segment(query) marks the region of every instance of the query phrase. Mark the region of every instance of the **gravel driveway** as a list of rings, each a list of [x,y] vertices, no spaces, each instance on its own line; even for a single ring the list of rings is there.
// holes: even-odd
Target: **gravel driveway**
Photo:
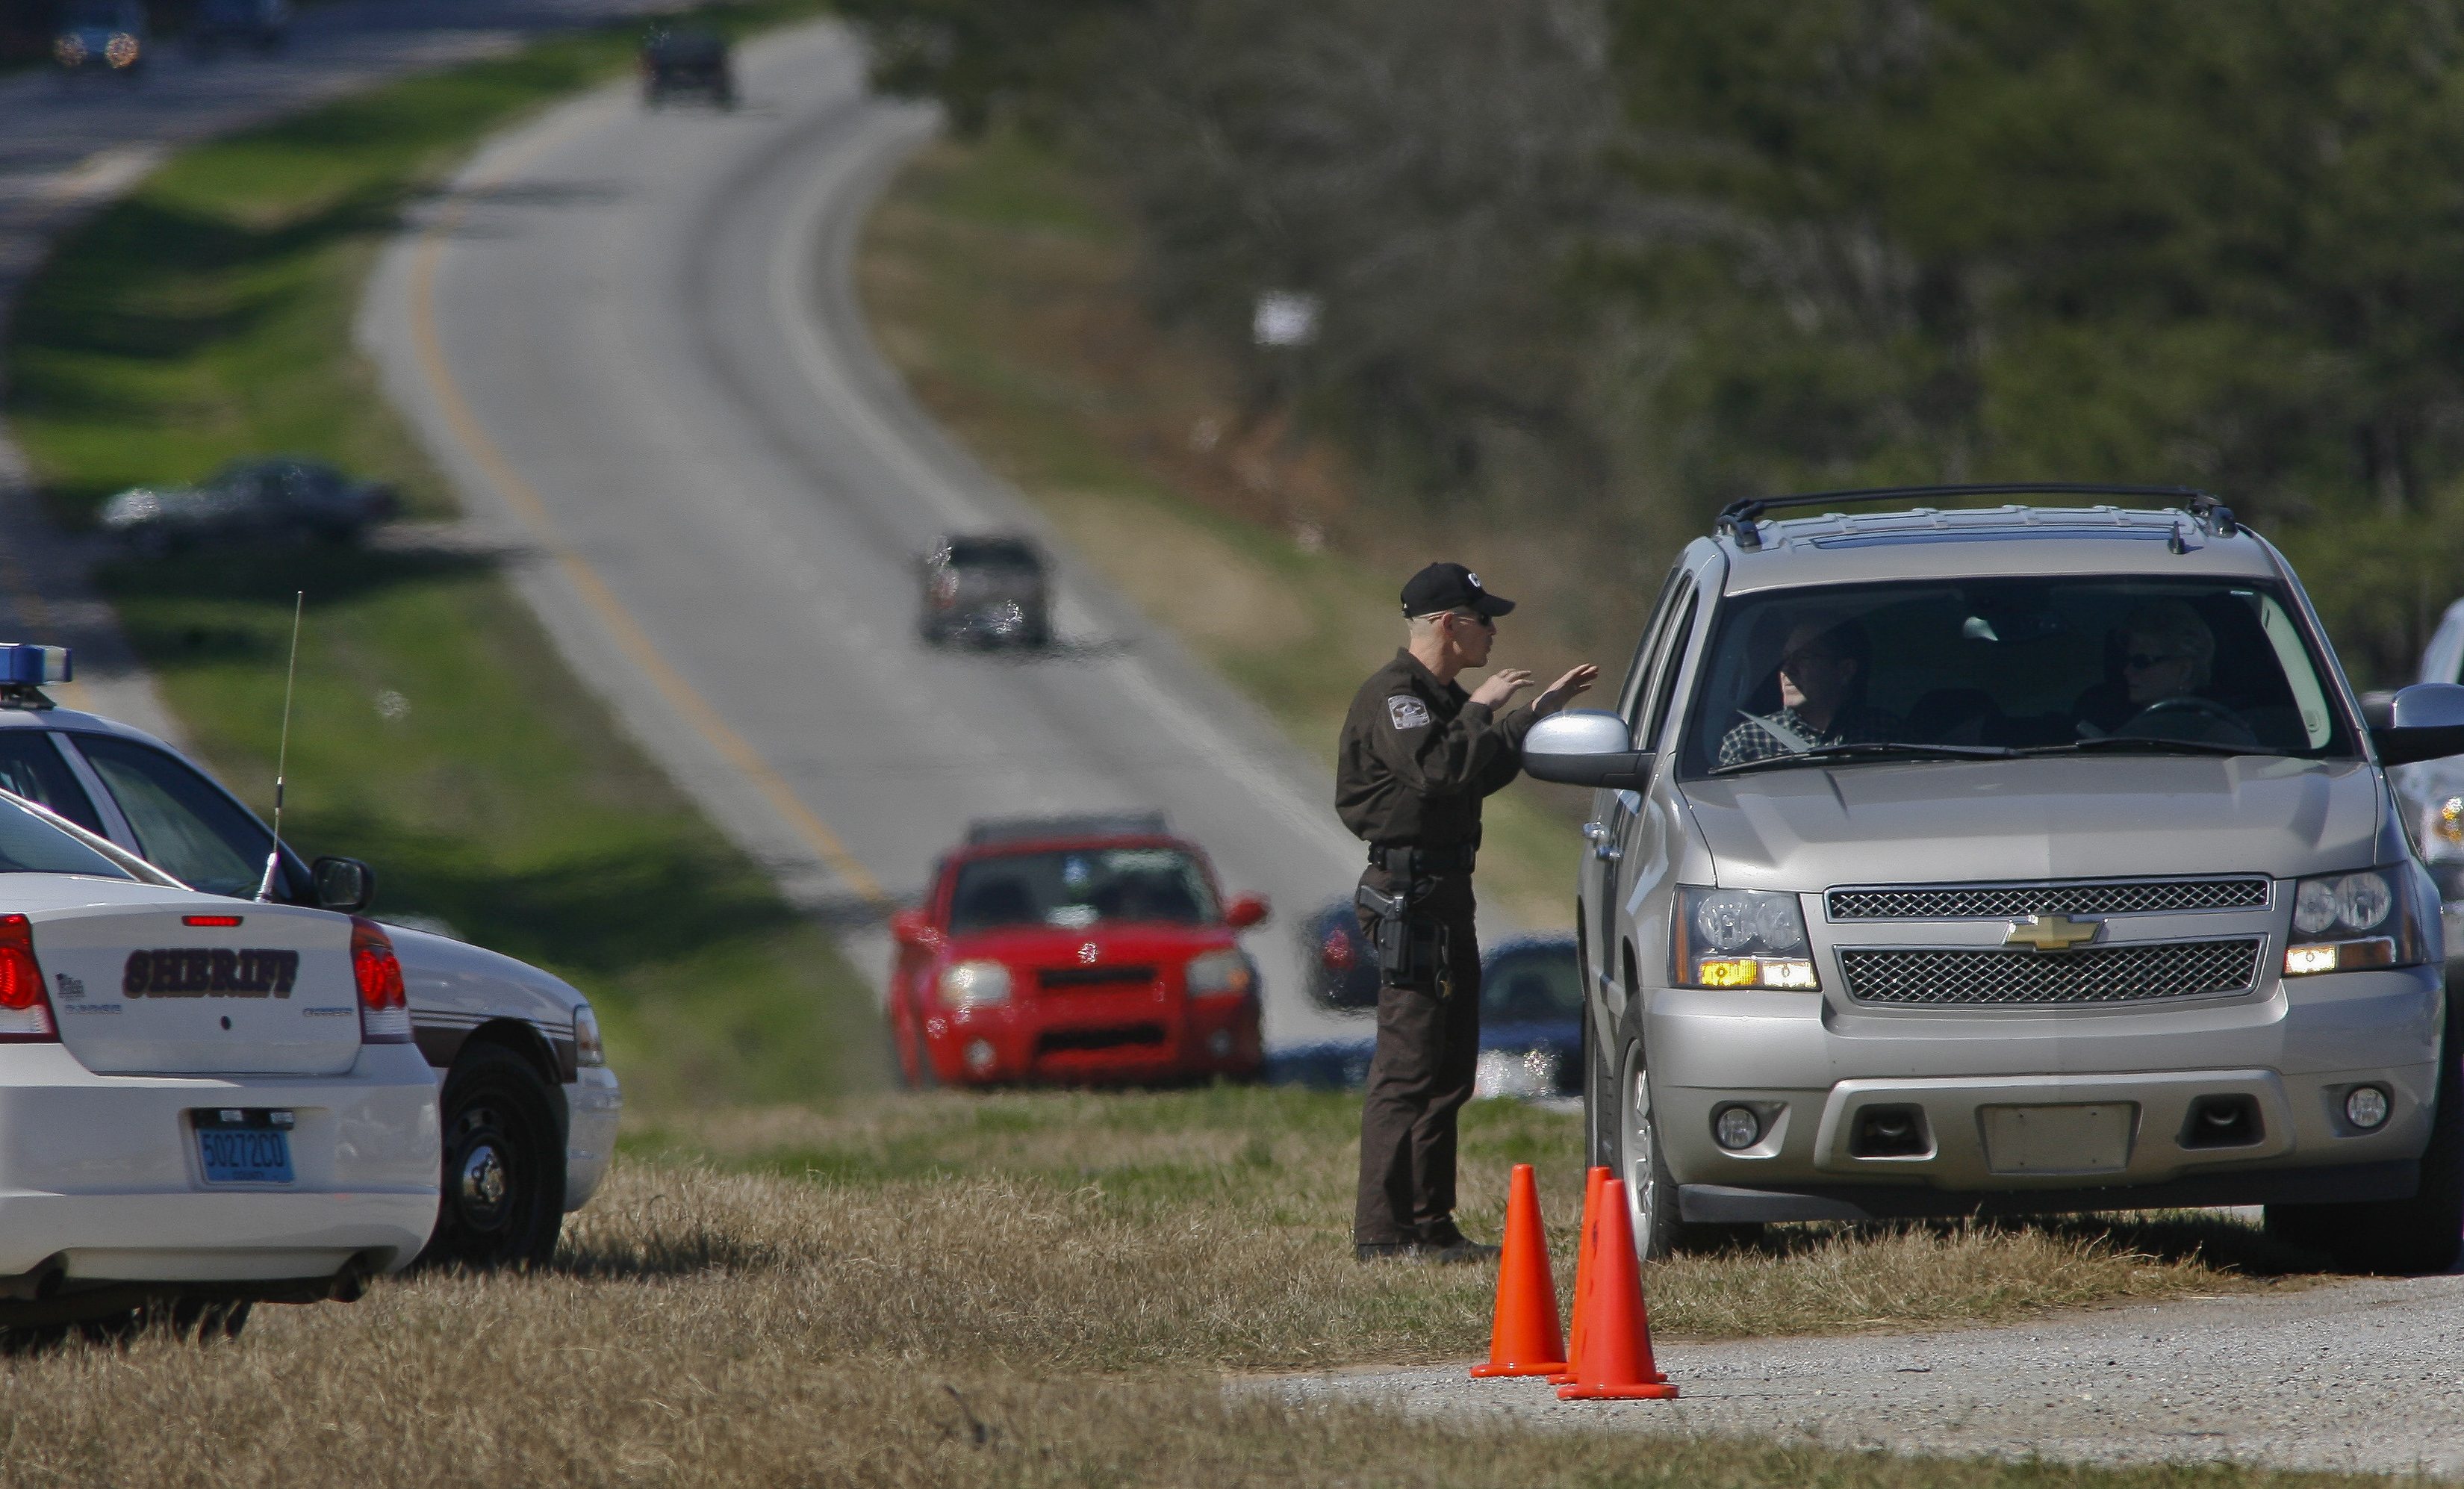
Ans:
[[[1235,1389],[1273,1391],[1294,1401],[1362,1399],[1393,1402],[1410,1412],[1457,1417],[1485,1410],[1547,1426],[1608,1426],[1629,1431],[1759,1434],[1914,1454],[2072,1459],[2106,1463],[2225,1458],[2274,1467],[2464,1476],[2464,1276],[2363,1281],[2266,1297],[2236,1297],[2093,1310],[2020,1325],[1886,1338],[1792,1339],[1661,1346],[1658,1363],[1684,1393],[1676,1403],[1560,1404],[1547,1387],[1528,1381],[1468,1381],[1459,1366],[1244,1382]]]

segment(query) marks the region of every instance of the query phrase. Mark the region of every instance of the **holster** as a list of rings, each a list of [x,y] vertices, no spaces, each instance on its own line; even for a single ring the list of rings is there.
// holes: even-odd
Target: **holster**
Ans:
[[[1376,952],[1381,981],[1393,986],[1443,996],[1450,991],[1444,979],[1446,931],[1442,917],[1429,911],[1428,902],[1439,885],[1435,878],[1414,873],[1411,849],[1388,849],[1385,867],[1404,887],[1400,893],[1388,894],[1364,884],[1356,887],[1355,904],[1369,918],[1369,928]]]

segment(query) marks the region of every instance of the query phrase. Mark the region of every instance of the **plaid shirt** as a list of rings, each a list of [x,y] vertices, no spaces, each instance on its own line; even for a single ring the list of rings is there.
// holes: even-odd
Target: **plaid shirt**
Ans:
[[[1858,705],[1836,712],[1827,730],[1817,730],[1793,708],[1784,708],[1773,715],[1748,715],[1725,734],[1718,752],[1717,766],[1726,767],[1783,756],[1830,744],[1884,742],[1894,738],[1901,726],[1895,716],[1877,709]]]

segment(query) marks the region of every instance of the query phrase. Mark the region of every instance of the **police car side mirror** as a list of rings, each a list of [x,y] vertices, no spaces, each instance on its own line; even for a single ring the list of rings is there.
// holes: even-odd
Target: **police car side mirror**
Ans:
[[[1632,749],[1632,730],[1617,713],[1594,710],[1565,711],[1537,721],[1525,737],[1522,752],[1523,770],[1534,778],[1567,784],[1616,789],[1640,789],[1647,784],[1653,753]]]
[[[361,860],[340,857],[320,857],[311,866],[311,876],[317,906],[326,909],[347,913],[356,913],[365,909],[373,902],[376,881],[373,869]]]
[[[2382,765],[2392,766],[2464,754],[2464,685],[2427,682],[2400,690],[2387,702],[2384,724],[2372,718],[2369,733]]]

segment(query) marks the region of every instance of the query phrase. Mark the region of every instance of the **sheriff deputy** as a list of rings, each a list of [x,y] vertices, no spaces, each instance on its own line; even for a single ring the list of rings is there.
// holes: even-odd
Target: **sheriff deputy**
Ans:
[[[1496,1248],[1468,1241],[1454,1222],[1458,1111],[1472,1094],[1477,1058],[1481,972],[1471,875],[1481,834],[1482,800],[1517,777],[1522,740],[1535,720],[1560,709],[1592,686],[1597,668],[1576,666],[1528,706],[1500,712],[1532,680],[1528,669],[1500,668],[1468,693],[1455,681],[1461,672],[1486,665],[1499,619],[1515,603],[1485,592],[1477,574],[1458,564],[1435,561],[1411,578],[1400,592],[1408,643],[1358,690],[1341,734],[1335,805],[1344,826],[1370,844],[1358,900],[1360,921],[1381,967],[1376,1037],[1365,1094],[1354,1239],[1359,1260],[1402,1258],[1469,1262],[1496,1256]]]

